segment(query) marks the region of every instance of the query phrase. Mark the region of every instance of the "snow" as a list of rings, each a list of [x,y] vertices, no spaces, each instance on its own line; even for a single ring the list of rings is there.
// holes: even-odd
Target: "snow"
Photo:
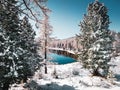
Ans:
[[[1,53],[0,51],[0,56],[4,56],[5,54],[6,53]]]
[[[44,71],[44,66],[39,70],[36,72],[32,79],[28,80],[29,84],[28,84],[30,88],[35,88],[31,90],[120,90],[120,70],[117,68],[120,68],[120,55],[119,57],[113,58],[111,62],[112,64],[117,65],[113,68],[112,69],[114,73],[115,74],[119,75],[118,78],[109,79],[105,79],[100,77],[95,76],[91,76],[90,72],[82,67],[82,65],[78,62],[76,62],[68,64],[62,65],[58,65],[48,64],[47,66],[48,70],[48,74],[45,74]],[[12,86],[10,90],[29,90],[26,88],[21,88],[27,84],[20,84],[16,87]]]
[[[104,88],[92,87],[88,87],[82,90],[120,90],[120,88],[119,87],[115,87],[110,89],[108,88]]]
[[[62,48],[53,48],[49,47],[48,49],[55,50],[65,51],[71,53],[71,54],[75,54],[75,51],[71,50],[66,50]]]
[[[8,46],[6,50],[6,52],[8,52],[10,48],[10,46]]]
[[[13,52],[13,54],[18,60],[18,55],[17,54]]]

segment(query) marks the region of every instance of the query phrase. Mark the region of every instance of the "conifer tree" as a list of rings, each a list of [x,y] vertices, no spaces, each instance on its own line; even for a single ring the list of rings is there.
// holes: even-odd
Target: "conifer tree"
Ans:
[[[14,4],[16,3],[15,0],[7,1],[10,3],[6,3],[8,2],[4,0],[1,0],[0,3],[0,9],[1,7],[0,12],[0,24],[1,32],[3,32],[5,33],[2,35],[6,35],[3,37],[7,36],[7,40],[5,37],[4,39],[4,43],[3,41],[4,47],[1,47],[1,51],[0,54],[1,52],[0,58],[1,68],[2,74],[0,78],[0,87],[4,90],[8,90],[9,84],[13,82],[11,81],[14,81],[13,77],[16,77],[17,76],[16,69],[15,71],[16,66],[15,61],[17,61],[18,58],[16,53],[15,46],[18,39],[17,39],[16,35],[18,35],[17,30],[19,30],[19,24],[18,13],[16,9],[18,8],[16,7],[15,9],[11,4],[15,5]]]
[[[109,18],[109,16],[107,14],[108,10],[107,9],[103,4],[96,0],[96,1],[90,4],[89,5],[87,10],[87,14],[85,15],[83,20],[80,24],[81,28],[80,40],[80,44],[83,46],[82,51],[80,55],[80,60],[82,60],[83,66],[86,68],[90,69],[91,73],[94,75],[106,77],[109,73],[109,69],[110,65],[108,63],[111,59],[112,49],[113,51],[112,46],[113,38],[109,29],[108,28],[110,23]]]
[[[19,83],[22,79],[26,80],[28,76],[30,76],[34,74],[34,71],[36,67],[39,63],[40,57],[37,52],[37,46],[34,41],[35,33],[32,28],[30,24],[27,19],[28,18],[25,18],[21,21],[19,17],[19,9],[17,5],[17,0],[0,0],[0,90],[8,90],[10,84],[17,82]]]
[[[4,82],[5,78],[2,77],[5,75],[5,72],[8,70],[6,69],[7,67],[6,67],[6,64],[7,62],[5,62],[5,58],[6,58],[7,54],[6,54],[8,51],[9,47],[8,47],[8,43],[7,42],[8,42],[8,38],[5,32],[1,29],[1,25],[0,25],[0,90],[2,89],[1,87],[2,87],[2,84]],[[6,68],[5,67],[6,67]]]
[[[24,59],[27,58],[27,61],[25,62],[27,62],[29,66],[29,70],[32,71],[32,75],[34,73],[36,68],[39,67],[39,63],[41,59],[40,58],[42,57],[39,56],[37,51],[39,50],[37,43],[36,41],[35,43],[35,35],[36,35],[34,30],[32,28],[31,23],[30,25],[29,21],[27,17],[24,17],[21,23],[22,23],[21,26],[24,31],[23,32],[21,35],[21,40],[20,44],[23,49],[26,50],[26,54],[23,55],[25,55],[24,58]],[[27,71],[28,73],[28,70]]]

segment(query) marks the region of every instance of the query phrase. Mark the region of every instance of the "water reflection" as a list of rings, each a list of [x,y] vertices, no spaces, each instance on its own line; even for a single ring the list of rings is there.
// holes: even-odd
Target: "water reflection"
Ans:
[[[52,54],[49,54],[49,58],[50,56],[52,60],[49,61],[54,62],[58,64],[66,64],[71,63],[76,61],[76,60],[70,57],[65,57],[67,56],[59,55],[54,53],[50,53]]]

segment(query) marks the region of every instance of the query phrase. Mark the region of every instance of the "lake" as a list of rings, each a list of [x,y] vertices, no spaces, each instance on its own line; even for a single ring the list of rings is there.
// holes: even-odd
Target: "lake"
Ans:
[[[53,59],[49,61],[59,64],[66,64],[74,62],[76,62],[76,60],[70,57],[65,57],[67,56],[59,55],[54,53],[50,53],[52,54],[49,54],[49,58],[50,57]]]

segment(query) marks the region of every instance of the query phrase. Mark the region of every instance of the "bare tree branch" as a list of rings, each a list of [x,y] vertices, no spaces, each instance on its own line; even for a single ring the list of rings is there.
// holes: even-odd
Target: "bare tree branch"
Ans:
[[[27,8],[21,9],[19,9],[19,7],[20,7],[25,3],[21,3],[17,6],[18,8],[17,10],[23,14],[25,15],[32,20],[37,21],[35,20],[37,19],[33,18],[28,14],[23,11],[28,9]],[[12,4],[6,0],[5,1],[5,2],[12,6],[16,8],[16,6]],[[37,20],[38,23],[41,23],[41,21],[39,20]],[[5,5],[5,3],[1,3],[4,5]]]
[[[39,7],[42,11],[45,16],[48,17],[47,13],[45,13],[49,11],[50,12],[52,11],[50,10],[44,6],[41,6],[38,2],[37,0],[34,0],[35,2]]]
[[[37,23],[39,21],[36,16],[35,16],[33,12],[28,6],[25,0],[23,0],[24,3],[26,7],[30,12],[35,19]]]

